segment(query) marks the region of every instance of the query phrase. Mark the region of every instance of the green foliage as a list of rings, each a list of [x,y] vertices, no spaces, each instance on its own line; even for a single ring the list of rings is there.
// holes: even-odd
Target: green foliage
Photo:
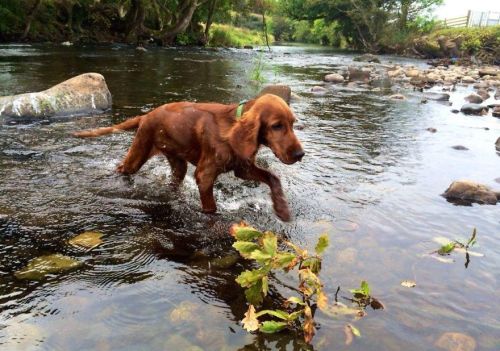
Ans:
[[[462,41],[459,48],[469,53],[475,53],[484,48],[490,48],[492,51],[500,46],[500,25],[498,26],[493,26],[482,28],[450,28],[438,29],[431,34],[428,39],[430,41],[436,41],[438,37],[442,36],[450,38],[455,38],[460,37]]]
[[[253,66],[250,72],[250,76],[249,79],[257,84],[257,88],[258,88],[263,84],[264,84],[266,80],[263,74],[263,72],[265,68],[265,64],[264,57],[263,53],[260,53],[254,60],[253,62]]]
[[[242,47],[246,45],[265,45],[265,40],[261,31],[255,31],[223,24],[213,24],[211,28],[209,43],[210,46],[235,47]],[[270,42],[274,40],[271,35]]]
[[[306,250],[300,249],[295,245],[284,240],[279,240],[278,236],[271,232],[261,232],[244,224],[232,226],[231,233],[236,241],[232,246],[245,258],[253,260],[259,268],[242,272],[236,279],[237,283],[245,289],[245,295],[250,305],[243,321],[244,328],[250,331],[258,330],[264,333],[275,333],[286,328],[303,331],[306,342],[310,342],[314,334],[314,322],[311,307],[314,303],[322,309],[327,307],[327,298],[323,291],[323,286],[318,276],[321,264],[321,254],[329,245],[326,233],[320,237],[316,246],[316,255],[309,255]],[[286,272],[298,267],[299,289],[301,297],[293,296],[286,300],[286,306],[296,305],[290,311],[280,310],[263,310],[256,313],[254,305],[260,305],[269,290],[268,286],[269,276],[273,270],[282,270]],[[263,316],[279,319],[277,320],[258,320]],[[284,246],[286,250],[280,250],[278,241]]]

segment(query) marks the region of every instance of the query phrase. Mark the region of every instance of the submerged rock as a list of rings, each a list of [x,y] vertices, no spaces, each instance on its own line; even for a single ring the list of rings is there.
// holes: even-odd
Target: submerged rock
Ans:
[[[478,104],[469,103],[462,106],[460,110],[463,113],[467,115],[484,115],[488,113],[488,108],[489,107]]]
[[[367,53],[357,57],[353,58],[353,61],[361,62],[365,62],[372,63],[370,62],[376,63],[380,63],[380,61],[378,57],[372,54]]]
[[[467,147],[460,145],[456,145],[451,147],[454,148],[452,149],[465,151],[470,150]]]
[[[333,74],[328,74],[324,77],[324,81],[329,82],[336,83],[340,83],[344,82],[344,78],[342,75],[335,73],[331,73]]]
[[[65,81],[44,91],[10,96],[0,97],[0,116],[12,117],[42,118],[56,116],[88,115],[102,113],[110,109],[112,105],[111,93],[109,91],[103,76],[97,73],[85,73]]]
[[[476,343],[475,339],[465,334],[453,332],[447,332],[443,333],[435,343],[436,347],[449,351],[474,351],[476,348]]]
[[[453,182],[446,191],[442,194],[446,199],[451,200],[461,200],[470,202],[474,202],[482,204],[488,204],[495,205],[500,198],[500,192],[495,192],[490,188],[484,185],[468,180],[459,180]]]
[[[449,101],[450,97],[451,96],[447,93],[428,92],[425,92],[424,95],[428,100],[441,101]]]
[[[404,95],[400,94],[394,94],[388,97],[391,99],[396,100],[404,100],[407,98]]]
[[[484,89],[480,89],[477,91],[477,95],[478,95],[484,100],[486,100],[490,98],[490,96],[488,92],[486,92],[488,91]]]
[[[365,83],[369,83],[371,76],[371,71],[356,67],[352,66],[349,66],[348,69],[349,77],[349,81],[361,81]]]
[[[483,102],[483,98],[480,96],[476,94],[473,93],[465,97],[465,100],[469,102],[469,103],[478,104],[482,103]]]
[[[26,267],[20,270],[15,273],[16,278],[30,280],[40,280],[44,279],[46,275],[71,270],[81,266],[82,262],[60,254],[53,254],[51,255],[41,256],[34,259],[28,263]]]
[[[280,84],[272,84],[274,85],[269,85],[264,87],[259,93],[257,97],[267,94],[273,94],[280,97],[288,104],[290,103],[291,95],[291,89],[288,85]]]
[[[328,91],[327,89],[321,86],[314,86],[311,88],[311,92],[317,95],[323,95],[327,93]]]
[[[437,131],[437,129],[432,127],[428,127],[430,128],[425,129],[431,133],[436,133]]]

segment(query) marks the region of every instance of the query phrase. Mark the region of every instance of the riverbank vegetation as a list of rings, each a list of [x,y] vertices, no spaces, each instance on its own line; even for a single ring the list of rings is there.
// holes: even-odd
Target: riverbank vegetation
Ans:
[[[375,53],[392,53],[430,57],[439,57],[482,54],[487,61],[494,61],[500,56],[498,52],[500,27],[451,29],[442,27],[432,16],[432,9],[441,4],[442,0],[257,0],[182,0],[28,0],[24,1],[4,0],[0,5],[0,42],[64,42],[84,43],[119,42],[140,45],[201,45],[242,47],[248,45],[263,45],[273,41],[311,43]]]

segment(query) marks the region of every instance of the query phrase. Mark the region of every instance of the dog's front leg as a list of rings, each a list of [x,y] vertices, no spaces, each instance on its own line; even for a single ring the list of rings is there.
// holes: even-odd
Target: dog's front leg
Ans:
[[[247,180],[253,180],[265,183],[270,187],[274,211],[279,218],[285,222],[290,221],[291,217],[287,202],[283,192],[281,183],[278,177],[272,173],[264,169],[258,167],[252,164],[240,167],[235,170],[235,176]]]
[[[218,175],[214,166],[201,163],[199,163],[196,169],[195,174],[195,178],[199,189],[200,197],[202,205],[202,211],[205,213],[215,213],[217,209],[214,197],[213,192],[214,183]]]

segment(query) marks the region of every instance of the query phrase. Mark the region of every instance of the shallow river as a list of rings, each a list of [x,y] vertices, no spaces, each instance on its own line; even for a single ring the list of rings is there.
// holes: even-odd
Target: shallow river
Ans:
[[[284,332],[273,336],[249,334],[239,324],[246,309],[243,292],[233,280],[245,266],[241,261],[231,265],[234,255],[227,227],[243,219],[256,227],[280,232],[296,243],[312,249],[320,233],[328,232],[331,244],[326,253],[321,274],[331,301],[339,286],[339,300],[366,279],[374,295],[386,305],[384,310],[367,309],[367,317],[354,322],[348,316],[333,318],[316,311],[317,331],[311,350],[433,350],[439,338],[446,332],[461,333],[480,350],[500,350],[499,294],[500,270],[500,214],[498,206],[456,206],[440,196],[452,181],[465,177],[500,189],[500,158],[493,145],[500,134],[500,120],[490,116],[472,117],[450,113],[451,106],[435,102],[421,104],[418,93],[406,91],[407,101],[388,101],[389,92],[333,86],[325,96],[312,95],[310,88],[321,83],[323,75],[352,62],[352,56],[316,47],[275,47],[271,54],[247,50],[157,49],[142,53],[123,46],[78,48],[0,45],[0,96],[42,90],[83,72],[103,73],[113,96],[113,112],[106,115],[30,122],[0,121],[0,350],[297,350],[306,348],[298,336]],[[282,224],[273,214],[268,189],[227,174],[220,177],[215,189],[219,210],[216,216],[202,215],[191,166],[181,192],[173,192],[167,185],[170,171],[166,160],[154,157],[133,177],[118,176],[114,171],[130,144],[133,135],[126,133],[86,140],[72,138],[69,132],[115,123],[170,101],[186,100],[232,102],[252,97],[259,88],[250,82],[252,69],[261,58],[265,63],[263,73],[267,83],[287,83],[302,99],[292,105],[300,127],[296,132],[306,151],[303,162],[290,166],[280,163],[267,148],[259,151],[259,162],[280,175],[295,220]],[[84,262],[80,270],[52,275],[41,281],[17,280],[13,274],[37,256],[59,252]],[[429,253],[439,248],[436,236],[465,241],[476,227],[478,241],[467,269],[463,252],[446,257],[454,262],[443,263]],[[66,240],[88,230],[104,233],[104,244],[86,253],[69,246]],[[292,294],[286,287],[297,282],[280,274],[271,281],[275,299]],[[355,323],[362,335],[347,348],[343,329],[347,323]],[[459,108],[467,88],[463,87],[453,96],[454,107]],[[382,57],[383,63],[399,61],[426,67],[424,62]],[[417,287],[411,289],[401,286],[403,280],[416,280]],[[461,144],[470,150],[461,152],[450,147]],[[437,128],[437,133],[427,132],[427,127]]]

